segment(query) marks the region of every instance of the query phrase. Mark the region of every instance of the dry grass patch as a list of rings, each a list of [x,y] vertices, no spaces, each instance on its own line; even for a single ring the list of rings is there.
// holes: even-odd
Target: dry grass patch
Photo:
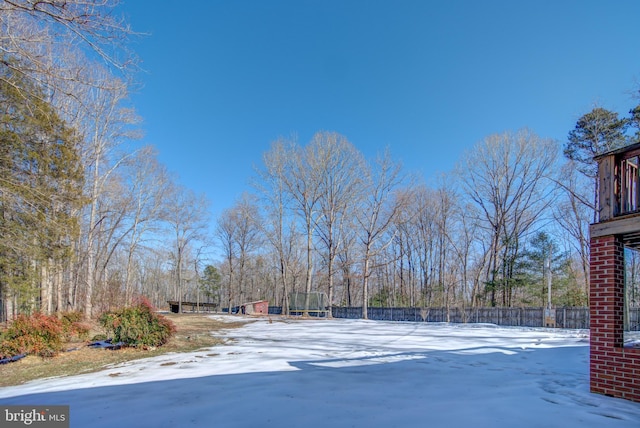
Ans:
[[[114,351],[86,347],[87,343],[67,343],[67,349],[77,347],[74,351],[61,353],[56,357],[44,359],[36,356],[28,356],[16,362],[0,365],[0,387],[18,385],[32,380],[44,378],[74,375],[99,371],[109,365],[116,364],[138,359],[152,357],[171,352],[187,352],[218,345],[224,343],[225,339],[215,335],[216,331],[243,326],[243,322],[230,323],[213,320],[204,315],[198,314],[165,314],[177,327],[177,333],[164,345],[157,348],[145,350],[133,348],[125,348]],[[96,323],[93,327],[92,335],[101,332]]]

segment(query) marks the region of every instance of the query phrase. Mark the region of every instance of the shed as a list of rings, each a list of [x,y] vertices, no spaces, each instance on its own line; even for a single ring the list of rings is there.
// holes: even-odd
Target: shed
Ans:
[[[243,314],[252,315],[257,314],[268,315],[268,300],[259,300],[261,301],[248,302],[241,305],[241,310]]]

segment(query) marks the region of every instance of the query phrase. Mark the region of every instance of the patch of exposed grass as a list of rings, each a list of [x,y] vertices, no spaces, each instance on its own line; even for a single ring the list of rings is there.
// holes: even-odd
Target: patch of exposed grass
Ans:
[[[107,366],[137,359],[152,357],[171,352],[189,352],[222,344],[224,339],[214,334],[217,330],[235,328],[246,324],[242,322],[232,323],[219,322],[200,314],[165,314],[167,318],[174,322],[177,328],[176,334],[163,346],[147,350],[132,348],[125,348],[114,351],[86,347],[87,343],[68,343],[67,348],[79,348],[69,352],[64,352],[53,358],[43,358],[30,355],[18,361],[0,366],[0,387],[18,385],[36,379],[74,375],[99,371]],[[92,334],[99,332],[95,326]]]

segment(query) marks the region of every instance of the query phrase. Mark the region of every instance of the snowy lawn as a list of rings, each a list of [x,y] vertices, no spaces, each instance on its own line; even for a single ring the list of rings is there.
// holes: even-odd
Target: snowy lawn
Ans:
[[[44,380],[0,390],[0,404],[70,405],[72,427],[350,427],[376,428],[403,427],[640,427],[640,404],[589,393],[588,380],[588,331],[522,328],[502,328],[491,325],[467,325],[407,323],[354,320],[282,320],[274,318],[273,322],[263,319],[251,320],[242,328],[226,330],[226,336],[235,340],[229,344],[189,354],[171,354],[114,366],[100,373]],[[237,321],[238,317],[217,317]]]

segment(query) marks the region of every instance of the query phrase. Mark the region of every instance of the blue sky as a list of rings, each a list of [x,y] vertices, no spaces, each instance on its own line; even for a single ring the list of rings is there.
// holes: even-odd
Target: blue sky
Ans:
[[[199,193],[206,193],[212,205],[213,218],[233,203],[248,186],[254,165],[261,165],[261,156],[278,137],[295,135],[304,144],[319,130],[340,132],[370,159],[387,146],[408,172],[419,172],[427,182],[452,169],[463,152],[487,135],[527,127],[541,136],[564,141],[578,118],[597,104],[625,115],[637,101],[630,94],[640,88],[640,1],[537,0],[529,1],[442,1],[420,0],[404,1],[216,0],[184,3],[162,0],[152,2],[128,0],[120,7],[135,31],[148,33],[134,42],[145,72],[138,74],[142,87],[132,99],[144,122],[145,142],[157,146],[161,161],[180,177],[181,183]]]

